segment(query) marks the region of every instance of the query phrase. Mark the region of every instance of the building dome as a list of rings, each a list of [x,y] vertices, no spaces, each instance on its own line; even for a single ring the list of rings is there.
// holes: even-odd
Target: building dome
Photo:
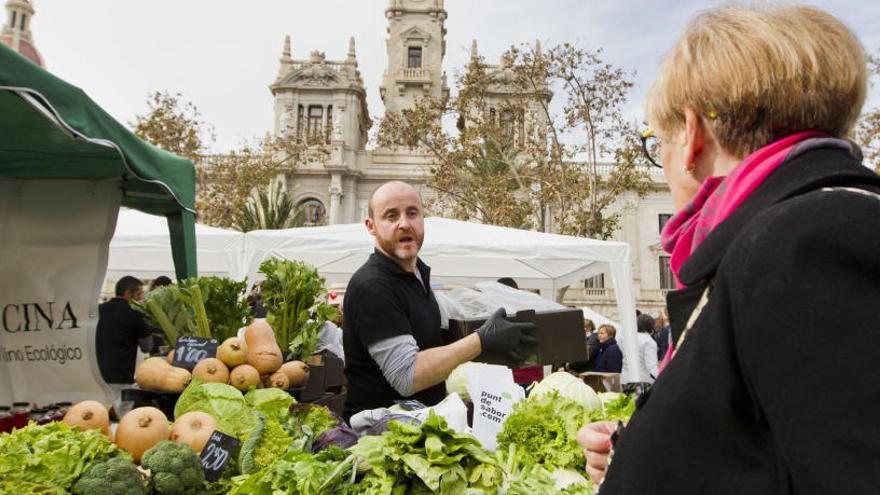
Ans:
[[[0,37],[0,42],[41,67],[45,67],[43,59],[33,42],[30,27],[31,20],[35,12],[31,0],[8,0],[5,5],[6,15],[5,22]]]

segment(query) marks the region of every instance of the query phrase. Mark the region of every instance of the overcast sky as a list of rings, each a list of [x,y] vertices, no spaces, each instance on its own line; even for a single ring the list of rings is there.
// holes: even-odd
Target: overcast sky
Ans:
[[[377,90],[386,64],[384,0],[32,0],[37,12],[30,27],[49,70],[81,88],[118,120],[129,124],[137,114],[146,112],[146,96],[155,89],[183,93],[216,129],[215,151],[223,151],[271,130],[273,123],[272,99],[268,87],[276,77],[284,36],[291,35],[294,59],[305,59],[312,50],[324,51],[330,60],[344,60],[350,35],[356,38],[358,61],[367,88],[369,112],[376,119],[384,110]],[[545,46],[569,40],[591,49],[602,47],[609,62],[636,73],[635,84],[627,111],[632,117],[640,117],[644,94],[653,78],[660,58],[676,39],[689,18],[698,10],[722,3],[705,1],[587,0],[446,0],[448,36],[444,67],[450,77],[466,63],[472,38],[477,40],[482,54],[493,64],[509,45],[540,39]],[[880,3],[852,0],[807,2],[833,12],[855,31],[869,51],[880,48]],[[873,88],[868,102],[872,107],[880,104],[879,88]]]

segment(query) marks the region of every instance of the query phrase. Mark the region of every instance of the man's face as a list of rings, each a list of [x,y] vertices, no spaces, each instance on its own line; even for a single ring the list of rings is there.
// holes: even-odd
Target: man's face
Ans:
[[[385,254],[393,259],[407,269],[413,269],[424,238],[424,222],[421,201],[417,192],[410,186],[400,183],[391,183],[381,186],[374,196],[372,205],[373,217],[366,220],[366,226],[375,239],[377,247]]]

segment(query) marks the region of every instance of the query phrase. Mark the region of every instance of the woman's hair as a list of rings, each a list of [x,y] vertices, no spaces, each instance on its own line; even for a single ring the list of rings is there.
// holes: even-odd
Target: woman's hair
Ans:
[[[159,276],[151,281],[149,286],[149,290],[151,291],[157,288],[167,286],[173,283],[169,277],[165,276]]]
[[[603,324],[601,325],[600,325],[598,330],[600,330],[605,329],[609,336],[613,338],[616,334],[616,330],[614,326],[610,324]]]
[[[590,319],[584,319],[584,323],[585,331],[589,326],[589,331],[591,332],[596,329],[594,322]]]
[[[637,331],[643,333],[653,333],[655,325],[655,321],[653,317],[647,314],[643,313],[637,319]]]
[[[646,111],[649,124],[661,132],[680,129],[684,122],[683,109],[690,108],[703,118],[726,151],[738,157],[744,157],[771,142],[799,131],[818,130],[840,138],[849,134],[860,112],[866,96],[867,84],[866,54],[855,35],[841,22],[824,11],[807,6],[772,6],[764,8],[730,6],[705,11],[697,15],[663,61],[648,95]]]

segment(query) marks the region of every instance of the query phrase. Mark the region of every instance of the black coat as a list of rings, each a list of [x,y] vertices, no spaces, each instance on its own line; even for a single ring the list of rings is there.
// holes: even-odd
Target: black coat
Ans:
[[[673,360],[664,371],[619,438],[601,495],[634,494],[880,494],[880,318],[880,199],[851,191],[821,191],[822,187],[843,186],[880,191],[879,177],[841,149],[819,148],[784,162],[734,213],[708,236],[679,272],[686,289],[669,293],[667,302],[674,343],[710,279],[712,287],[707,304]]]
[[[599,345],[599,351],[596,359],[594,371],[598,372],[615,373],[620,373],[622,368],[623,358],[622,352],[614,337]]]

